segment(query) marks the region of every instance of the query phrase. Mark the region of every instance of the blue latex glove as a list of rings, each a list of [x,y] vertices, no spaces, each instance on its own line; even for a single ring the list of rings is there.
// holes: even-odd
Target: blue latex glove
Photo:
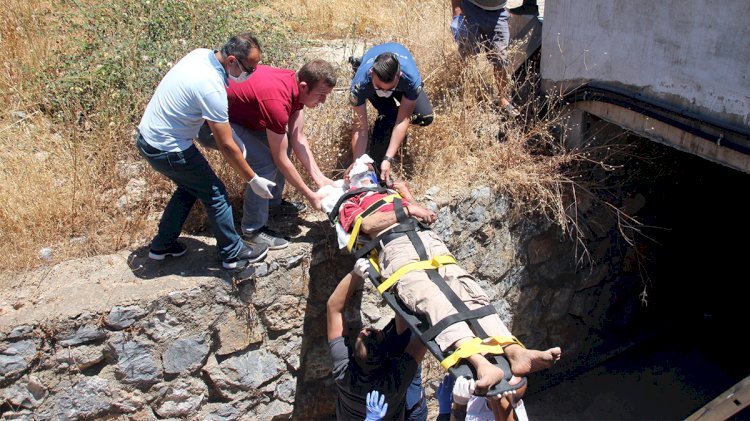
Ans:
[[[453,17],[452,22],[450,26],[454,39],[454,41],[458,42],[460,38],[465,32],[465,21],[463,15],[457,15]]]
[[[438,387],[436,395],[438,400],[439,406],[439,414],[451,414],[451,404],[452,394],[455,378],[449,373],[447,373]]]
[[[366,416],[365,421],[378,421],[382,419],[385,415],[387,411],[388,405],[387,403],[384,403],[385,395],[380,395],[378,391],[374,390],[367,394],[366,399]]]

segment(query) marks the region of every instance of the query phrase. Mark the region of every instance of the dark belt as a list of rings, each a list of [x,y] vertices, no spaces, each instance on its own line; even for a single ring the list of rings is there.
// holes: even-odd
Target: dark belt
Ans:
[[[402,237],[407,234],[406,230],[402,231],[390,231],[379,238],[383,247],[392,241]],[[418,232],[427,230],[420,225],[421,224],[416,224],[412,230]]]
[[[160,150],[152,146],[146,142],[143,136],[139,132],[137,136],[137,140],[136,140],[139,145],[146,153],[150,154],[154,154],[165,153],[165,151]]]
[[[422,226],[415,218],[409,218],[404,222],[402,222],[385,233],[370,240],[354,252],[354,256],[356,259],[366,256],[372,249],[379,249],[383,246],[409,232],[426,230],[427,228]]]

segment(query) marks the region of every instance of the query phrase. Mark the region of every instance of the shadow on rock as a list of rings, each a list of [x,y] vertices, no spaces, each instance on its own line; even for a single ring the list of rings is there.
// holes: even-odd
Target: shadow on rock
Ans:
[[[217,256],[215,246],[206,244],[196,239],[182,237],[178,240],[187,247],[187,253],[179,257],[173,257],[169,256],[160,261],[148,258],[149,246],[141,247],[131,252],[127,260],[128,265],[135,276],[142,279],[153,279],[169,275],[208,277],[215,277],[230,282],[235,278],[237,273],[245,269],[229,270],[224,270]]]

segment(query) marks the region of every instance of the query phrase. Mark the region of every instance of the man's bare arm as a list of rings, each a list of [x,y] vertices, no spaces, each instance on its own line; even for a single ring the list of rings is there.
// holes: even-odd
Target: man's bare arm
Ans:
[[[361,232],[372,236],[376,235],[383,230],[398,222],[395,211],[391,211],[387,212],[375,212],[364,219],[360,227]]]
[[[393,184],[393,188],[399,193],[402,198],[410,202],[416,202],[416,200],[410,191],[406,182],[404,181],[395,181]]]
[[[351,139],[352,146],[353,160],[355,160],[366,152],[368,143],[368,134],[369,126],[367,118],[367,114],[366,103],[358,106],[353,106],[354,118],[352,129],[352,141]]]
[[[346,325],[343,313],[349,300],[355,291],[362,288],[364,279],[351,272],[342,279],[327,301],[327,336],[329,341],[341,336],[344,336]]]
[[[290,116],[289,125],[289,132],[288,137],[292,148],[298,159],[319,188],[325,185],[331,184],[334,182],[324,175],[320,169],[315,159],[307,138],[304,132],[305,120],[304,110],[298,110]]]
[[[364,233],[370,235],[375,235],[385,229],[398,222],[395,211],[388,211],[384,212],[375,212],[364,219],[359,229]],[[404,208],[406,216],[414,217],[420,221],[429,224],[433,223],[436,219],[436,215],[433,211],[415,204],[411,203]]]
[[[247,182],[253,179],[256,174],[246,162],[240,149],[233,139],[232,134],[232,128],[228,122],[223,123],[219,123],[208,120],[206,120],[214,136],[214,139],[217,147],[231,167]]]
[[[287,155],[287,150],[289,145],[289,141],[286,134],[282,135],[266,129],[269,146],[275,165],[289,183],[307,199],[316,210],[320,210],[320,202],[321,198],[312,190],[306,185],[303,179]]]

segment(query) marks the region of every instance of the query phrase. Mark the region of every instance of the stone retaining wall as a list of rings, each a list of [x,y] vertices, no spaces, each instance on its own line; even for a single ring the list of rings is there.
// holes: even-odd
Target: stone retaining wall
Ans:
[[[5,402],[0,408],[4,419],[93,419],[123,415],[125,419],[319,419],[333,416],[335,399],[325,336],[325,302],[340,278],[352,267],[353,259],[337,250],[328,221],[304,221],[309,229],[286,250],[271,253],[265,262],[237,274],[219,276],[165,293],[112,304],[107,310],[57,317],[53,314],[7,328],[0,339],[0,394]],[[434,227],[465,268],[475,274],[516,336],[529,347],[563,346],[564,359],[555,370],[564,370],[611,338],[618,327],[625,331],[637,310],[638,282],[619,282],[629,265],[628,247],[617,241],[616,222],[593,204],[583,212],[600,222],[587,233],[593,266],[577,267],[576,243],[562,237],[557,228],[544,219],[518,215],[508,198],[494,195],[489,188],[478,188],[460,202],[442,195],[436,188],[426,194],[426,201],[440,215]],[[361,299],[362,313],[350,316],[368,323],[384,324],[390,314],[368,284]],[[181,278],[192,276],[180,271]]]

